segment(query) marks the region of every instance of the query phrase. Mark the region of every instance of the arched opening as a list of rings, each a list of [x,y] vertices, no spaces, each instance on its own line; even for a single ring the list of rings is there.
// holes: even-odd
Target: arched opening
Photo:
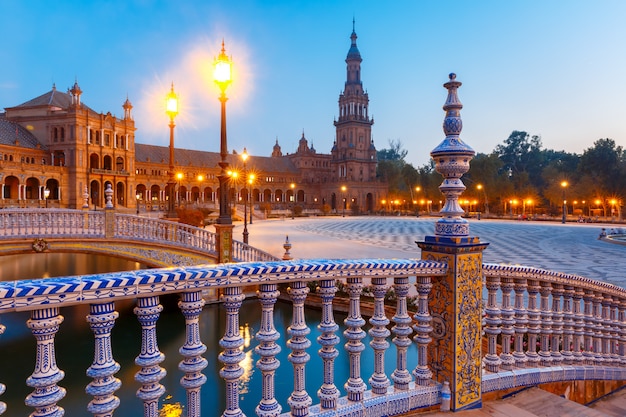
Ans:
[[[119,172],[125,171],[124,160],[123,158],[118,156],[116,159],[116,170]]]
[[[47,188],[50,192],[49,197],[48,195],[48,200],[59,200],[60,197],[59,192],[60,194],[59,184],[58,180],[54,179],[48,179],[45,184],[45,188]]]
[[[13,176],[7,176],[4,182],[4,186],[3,197],[6,199],[18,199],[19,181],[17,177]]]
[[[332,193],[331,198],[331,210],[333,210],[333,211],[337,210],[337,197],[335,193]]]
[[[39,187],[40,183],[38,179],[33,177],[29,177],[26,181],[25,188],[25,199],[30,200],[38,200],[44,197],[42,192],[40,196],[40,192]]]
[[[112,158],[110,155],[106,155],[103,159],[103,169],[106,170],[112,170],[112,166],[113,162],[112,163]]]
[[[208,187],[204,188],[204,195],[205,201],[214,201],[213,194],[213,190],[211,187]]]
[[[95,210],[97,206],[101,205],[100,202],[101,194],[100,183],[96,180],[95,180],[91,182],[90,187],[90,194],[91,200]]]
[[[100,165],[99,161],[99,157],[98,155],[94,153],[95,154],[91,154],[89,159],[90,169],[94,170],[95,169],[99,169]]]
[[[125,206],[125,197],[124,199],[125,193],[125,184],[122,182],[118,182],[116,186],[116,191],[115,196],[117,203],[117,205],[124,206]]]
[[[368,193],[366,196],[366,209],[368,213],[372,213],[374,210],[374,199],[372,193]]]
[[[263,192],[263,198],[264,202],[268,203],[272,203],[272,193],[270,189],[265,189]]]
[[[305,202],[305,195],[303,190],[299,190],[297,193],[296,198],[296,202]]]

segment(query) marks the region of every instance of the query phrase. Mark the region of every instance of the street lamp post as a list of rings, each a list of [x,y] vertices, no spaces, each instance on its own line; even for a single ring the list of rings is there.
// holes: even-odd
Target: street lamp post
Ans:
[[[220,90],[219,100],[221,104],[220,157],[219,165],[221,170],[218,176],[219,182],[219,209],[220,213],[215,225],[218,239],[218,262],[222,263],[231,261],[232,246],[232,231],[233,227],[229,204],[228,178],[227,169],[229,165],[226,159],[228,154],[226,127],[226,102],[228,99],[225,93],[227,88],[231,82],[231,69],[232,63],[225,50],[224,41],[222,41],[222,48],[220,53],[215,62],[214,79]]]
[[[50,195],[50,190],[47,188],[44,189],[44,193],[45,205],[47,209],[48,207],[48,199]]]
[[[292,191],[291,195],[292,209],[292,219],[296,218],[295,217],[295,196],[294,192],[295,188],[295,184],[291,182],[290,187]]]
[[[476,188],[479,190],[482,190],[484,195],[484,200],[485,214],[489,214],[488,198],[486,193],[486,189],[484,188],[482,184],[477,184]]]
[[[141,194],[139,193],[137,193],[136,196],[136,213],[138,217],[139,215],[139,202],[141,198]]]
[[[560,185],[561,185],[562,189],[562,198],[563,202],[562,209],[562,223],[564,224],[566,223],[567,209],[565,196],[567,185],[568,187],[568,182],[566,181],[562,181]]]
[[[254,223],[253,222],[253,207],[252,203],[253,197],[252,189],[250,189],[250,197],[249,202],[250,206],[249,223],[250,224]],[[255,179],[255,174],[251,172],[248,176],[248,183],[251,188],[253,184]]]
[[[248,239],[249,233],[247,227],[247,206],[249,197],[249,193],[247,181],[247,174],[246,163],[248,156],[245,146],[242,155],[241,155],[243,163],[243,172],[244,184],[246,187],[246,199],[244,202],[244,221],[243,238],[243,242],[248,245]]]
[[[342,204],[343,202],[342,209],[342,217],[345,217],[346,201],[345,193],[347,189],[345,185],[343,186],[341,186],[342,196]]]
[[[176,183],[175,179],[174,166],[174,130],[175,126],[174,119],[178,113],[178,96],[174,91],[174,86],[172,81],[171,90],[166,97],[166,114],[169,116],[170,120],[169,126],[170,130],[169,155],[169,179],[167,184],[168,190],[168,209],[167,218],[176,218],[175,204],[174,200]]]

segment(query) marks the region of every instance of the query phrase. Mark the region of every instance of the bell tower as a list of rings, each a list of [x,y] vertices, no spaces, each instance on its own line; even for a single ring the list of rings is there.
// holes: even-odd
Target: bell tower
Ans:
[[[344,90],[339,97],[339,117],[334,122],[336,129],[336,142],[332,150],[332,162],[334,166],[335,181],[344,182],[365,182],[374,180],[376,175],[376,150],[373,144],[371,129],[374,121],[369,114],[369,98],[367,92],[363,88],[361,78],[361,66],[362,58],[356,43],[357,37],[355,30],[355,23],[353,18],[353,30],[350,37],[351,44],[345,61],[347,65],[347,72]]]

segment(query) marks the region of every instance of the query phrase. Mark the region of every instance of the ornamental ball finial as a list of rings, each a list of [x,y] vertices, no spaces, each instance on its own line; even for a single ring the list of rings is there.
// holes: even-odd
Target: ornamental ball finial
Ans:
[[[450,73],[449,75],[449,79],[451,80],[455,80],[456,78],[456,74],[454,73]]]

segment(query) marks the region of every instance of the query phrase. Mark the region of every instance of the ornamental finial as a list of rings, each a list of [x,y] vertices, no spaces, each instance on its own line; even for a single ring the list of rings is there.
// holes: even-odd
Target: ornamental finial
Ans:
[[[460,179],[469,169],[469,162],[475,154],[474,150],[463,142],[460,138],[460,133],[462,129],[460,110],[464,107],[458,99],[457,90],[463,84],[456,80],[456,73],[450,73],[448,82],[443,85],[448,91],[448,96],[442,110],[446,112],[443,124],[443,128],[446,138],[430,153],[435,163],[435,169],[445,178],[439,188],[446,198],[445,206],[441,210],[442,218],[436,222],[435,235],[449,237],[469,236],[469,222],[460,216],[465,213],[459,204],[458,198],[466,188]]]

